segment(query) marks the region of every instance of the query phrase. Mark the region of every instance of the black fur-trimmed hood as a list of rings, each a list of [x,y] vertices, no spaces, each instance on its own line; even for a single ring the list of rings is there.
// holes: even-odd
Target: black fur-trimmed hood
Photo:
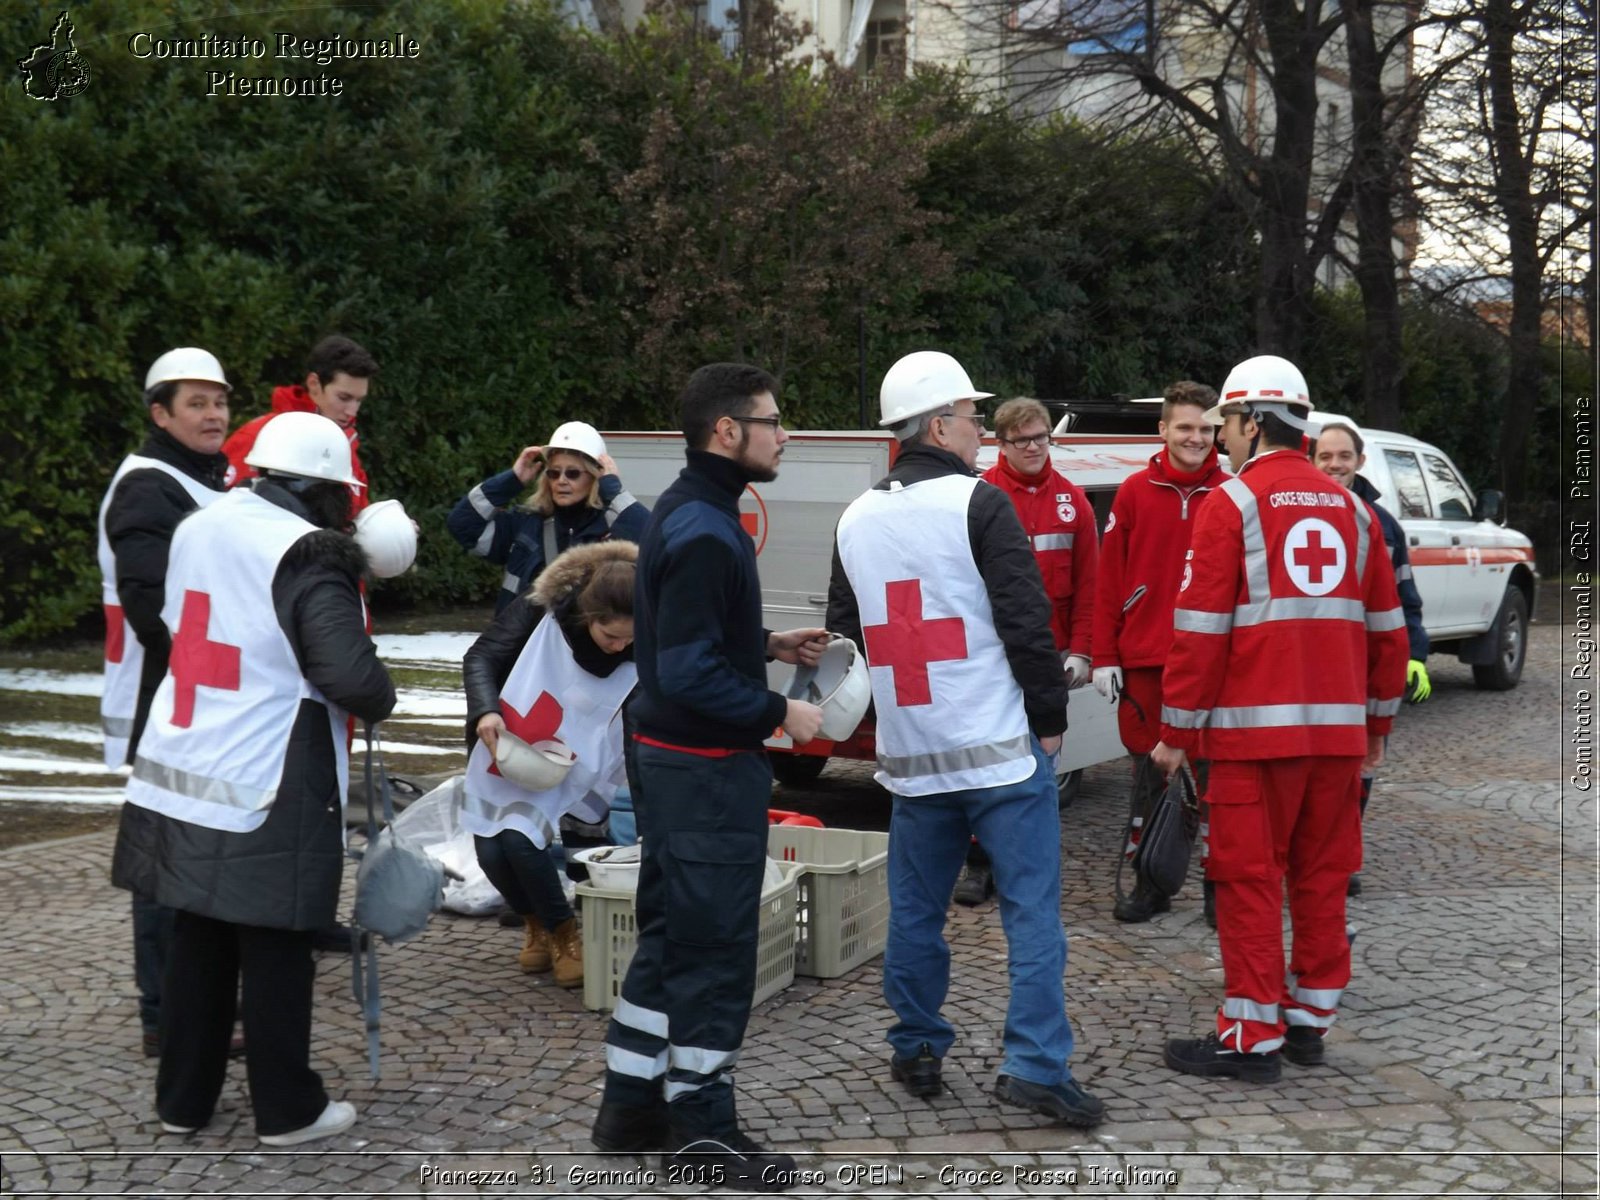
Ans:
[[[638,546],[632,542],[619,540],[594,543],[574,547],[558,555],[539,576],[528,594],[532,602],[548,611],[556,610],[573,600],[601,565],[610,562],[637,562]]]
[[[336,570],[359,582],[368,572],[368,562],[364,551],[351,535],[332,530],[320,529],[304,535],[290,547],[283,560],[283,567],[295,573],[311,566],[325,566]]]

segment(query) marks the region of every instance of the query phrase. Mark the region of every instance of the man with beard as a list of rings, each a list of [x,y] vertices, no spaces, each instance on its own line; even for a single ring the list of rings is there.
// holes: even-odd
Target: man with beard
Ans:
[[[170,543],[181,518],[221,497],[226,460],[220,451],[227,429],[230,389],[218,360],[206,350],[184,346],[160,355],[147,372],[144,395],[152,426],[139,450],[125,459],[114,476],[99,511],[98,550],[106,625],[104,684],[101,706],[105,764],[117,770],[133,761],[155,691],[167,669],[170,639],[161,617]],[[144,1055],[158,1054],[161,986],[173,924],[173,912],[136,893],[132,898],[135,976],[138,988]],[[139,820],[137,810],[125,810],[124,820]]]
[[[258,1137],[267,1146],[293,1145],[339,1133],[355,1122],[354,1107],[329,1098],[309,1061],[314,977],[313,931],[333,922],[344,859],[343,800],[348,772],[346,715],[377,723],[394,708],[395,690],[366,632],[358,585],[366,563],[358,544],[346,533],[351,477],[343,432],[320,415],[291,413],[265,430],[248,457],[261,476],[181,523],[174,536],[162,619],[173,636],[169,667],[155,695],[128,789],[128,801],[148,817],[140,826],[120,829],[113,865],[113,882],[177,910],[163,999],[156,1107],[164,1132],[190,1134],[211,1121],[224,1082],[229,1038],[239,1006],[245,1029],[249,1089]]]
[[[931,1097],[942,1089],[942,1060],[955,1041],[955,1030],[941,1012],[948,990],[951,954],[943,935],[947,901],[972,835],[988,850],[1008,948],[1009,1001],[995,1098],[1085,1129],[1102,1121],[1105,1107],[1074,1079],[1069,1064],[1074,1044],[1062,987],[1068,945],[1061,919],[1060,823],[1052,762],[1067,724],[1067,683],[1051,632],[1051,607],[1027,535],[1009,498],[974,472],[984,424],[975,402],[985,398],[956,359],[940,351],[918,351],[901,358],[887,371],[880,389],[880,425],[893,431],[902,448],[889,474],[849,505],[837,528],[828,606],[828,627],[860,641],[869,665],[876,715],[877,781],[893,794],[888,863],[890,914],[883,970],[884,993],[898,1020],[888,1031],[891,1075],[915,1097]]]
[[[1134,758],[1133,800],[1123,853],[1131,859],[1163,783],[1147,756],[1159,740],[1162,703],[1161,674],[1173,640],[1173,616],[1194,520],[1209,494],[1229,478],[1218,462],[1214,428],[1203,413],[1216,401],[1215,389],[1187,379],[1165,389],[1158,431],[1165,444],[1144,469],[1127,478],[1118,489],[1102,537],[1095,610],[1093,684],[1117,708],[1118,728],[1124,746]],[[1114,919],[1127,923],[1141,923],[1170,908],[1170,897],[1140,882],[1114,905]],[[1205,890],[1207,920],[1214,925],[1211,887]]]
[[[762,598],[753,543],[740,522],[739,499],[748,483],[775,480],[785,443],[773,377],[753,366],[720,362],[696,370],[679,399],[688,465],[659,499],[640,544],[635,593],[635,652],[640,685],[628,707],[627,767],[643,851],[637,895],[637,947],[607,1033],[605,1091],[591,1138],[608,1152],[670,1151],[662,1166],[680,1180],[759,1191],[779,1190],[795,1178],[792,1157],[762,1151],[738,1126],[730,1072],[738,1057],[754,992],[772,774],[762,744],[780,724],[799,745],[818,734],[822,710],[767,689],[766,660],[815,665],[826,645],[826,630],[811,628],[773,634],[762,627]]]

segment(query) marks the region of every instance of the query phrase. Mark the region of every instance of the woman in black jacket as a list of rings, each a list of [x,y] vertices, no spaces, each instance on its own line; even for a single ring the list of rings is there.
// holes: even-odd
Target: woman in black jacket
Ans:
[[[470,733],[475,736],[464,787],[463,827],[474,833],[479,865],[525,925],[525,940],[518,962],[526,973],[553,971],[557,985],[577,988],[583,981],[581,939],[549,847],[565,814],[596,821],[604,813],[622,778],[621,706],[637,678],[632,655],[634,574],[638,548],[632,542],[605,542],[573,548],[555,558],[527,593],[505,609],[465,655],[463,669]],[[577,753],[576,763],[562,780],[539,792],[520,787],[500,774],[494,760],[500,737],[509,731],[528,742],[557,739]]]

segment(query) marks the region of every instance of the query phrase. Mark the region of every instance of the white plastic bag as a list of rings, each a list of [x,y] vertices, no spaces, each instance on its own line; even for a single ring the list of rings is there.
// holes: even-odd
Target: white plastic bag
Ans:
[[[418,847],[462,878],[446,880],[442,908],[462,915],[477,916],[493,915],[505,902],[478,864],[472,835],[460,827],[459,817],[463,796],[464,776],[458,775],[440,785],[408,806],[395,820],[393,827],[397,836]]]

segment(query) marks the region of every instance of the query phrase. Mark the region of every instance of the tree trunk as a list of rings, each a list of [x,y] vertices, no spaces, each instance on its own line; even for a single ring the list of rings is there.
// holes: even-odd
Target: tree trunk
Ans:
[[[1491,147],[1496,160],[1496,202],[1504,217],[1511,275],[1510,370],[1503,406],[1499,456],[1503,486],[1509,503],[1521,501],[1525,485],[1528,436],[1543,380],[1540,356],[1541,297],[1537,210],[1531,191],[1531,165],[1525,155],[1520,134],[1523,125],[1515,89],[1514,54],[1519,22],[1512,0],[1486,0],[1484,11],[1487,77],[1491,114]]]
[[[1347,0],[1345,29],[1349,61],[1352,126],[1352,192],[1357,228],[1358,252],[1356,276],[1364,311],[1363,384],[1367,422],[1378,428],[1400,429],[1400,394],[1403,371],[1402,326],[1393,239],[1394,229],[1392,202],[1397,168],[1385,134],[1385,100],[1382,84],[1382,64],[1373,33],[1373,0]]]

